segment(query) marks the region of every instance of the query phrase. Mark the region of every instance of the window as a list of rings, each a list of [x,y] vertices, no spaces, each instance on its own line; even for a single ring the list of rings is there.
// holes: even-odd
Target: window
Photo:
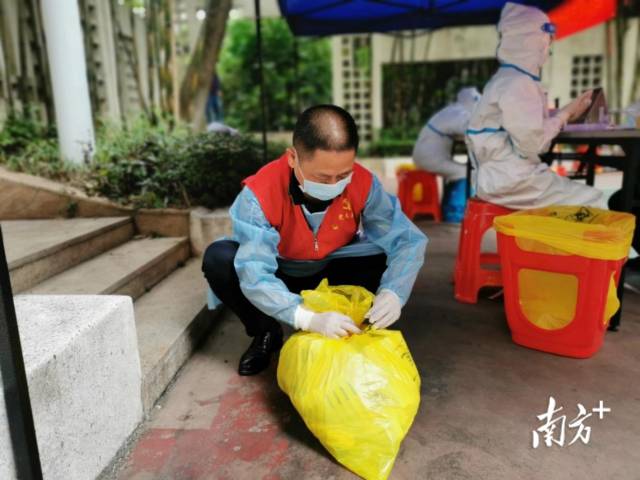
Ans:
[[[580,56],[574,56],[572,60],[572,66],[571,87],[570,94],[571,98],[575,98],[582,92],[589,89],[602,86],[603,55],[582,55]]]
[[[371,91],[370,76],[370,67],[371,57],[370,53],[371,39],[369,35],[350,35],[342,37],[337,53],[340,55],[342,92],[342,103],[344,108],[351,113],[355,120],[361,133],[364,142],[371,141],[370,133],[372,120],[370,100]]]
[[[394,129],[409,138],[415,139],[429,117],[449,103],[455,101],[459,89],[473,84],[482,88],[496,71],[498,64],[494,58],[484,59],[436,61],[432,62],[392,63],[384,64],[382,70],[382,81],[383,93],[382,100],[383,128]]]

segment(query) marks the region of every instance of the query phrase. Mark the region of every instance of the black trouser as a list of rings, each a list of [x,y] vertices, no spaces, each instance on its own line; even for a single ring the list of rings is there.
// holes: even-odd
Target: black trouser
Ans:
[[[240,288],[239,281],[234,265],[234,260],[238,247],[238,243],[230,240],[221,240],[210,244],[204,255],[202,270],[212,290],[219,299],[238,316],[245,326],[247,334],[252,337],[267,331],[280,331],[281,327],[278,322],[258,309],[245,297]],[[276,276],[283,281],[291,292],[298,293],[302,290],[316,288],[323,278],[327,278],[330,285],[357,285],[362,286],[375,293],[379,286],[381,277],[386,268],[386,254],[380,254],[372,256],[339,258],[329,261],[325,268],[316,274],[305,277],[295,277],[284,274],[279,268],[276,272]]]

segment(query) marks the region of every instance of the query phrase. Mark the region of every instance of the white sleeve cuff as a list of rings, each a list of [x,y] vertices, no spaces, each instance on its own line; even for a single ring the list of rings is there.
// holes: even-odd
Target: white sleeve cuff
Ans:
[[[294,313],[294,328],[301,330],[308,330],[311,320],[314,314],[314,312],[304,308],[302,305],[298,305]]]

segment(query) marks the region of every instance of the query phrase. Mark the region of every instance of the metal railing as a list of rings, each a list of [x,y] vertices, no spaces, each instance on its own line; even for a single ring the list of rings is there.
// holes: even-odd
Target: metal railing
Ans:
[[[9,274],[9,270],[5,252],[1,225],[0,228],[0,371],[2,375],[2,383],[16,473],[16,478],[30,480],[37,480],[42,479],[42,473],[24,363]]]

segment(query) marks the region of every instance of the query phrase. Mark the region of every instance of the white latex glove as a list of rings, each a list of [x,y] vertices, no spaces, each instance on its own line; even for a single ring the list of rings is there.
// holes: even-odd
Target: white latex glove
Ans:
[[[380,329],[386,328],[399,319],[402,307],[400,299],[393,291],[386,289],[382,289],[375,297],[372,308],[365,314],[365,318],[368,318],[370,323],[377,328]]]
[[[343,314],[336,312],[315,313],[299,305],[296,309],[294,315],[294,325],[296,329],[319,333],[329,338],[338,338],[346,336],[350,333],[361,333],[360,329],[356,326],[351,318]]]
[[[574,120],[584,113],[589,107],[591,104],[592,89],[584,92],[579,96],[560,110],[558,116],[562,119],[564,124]]]

